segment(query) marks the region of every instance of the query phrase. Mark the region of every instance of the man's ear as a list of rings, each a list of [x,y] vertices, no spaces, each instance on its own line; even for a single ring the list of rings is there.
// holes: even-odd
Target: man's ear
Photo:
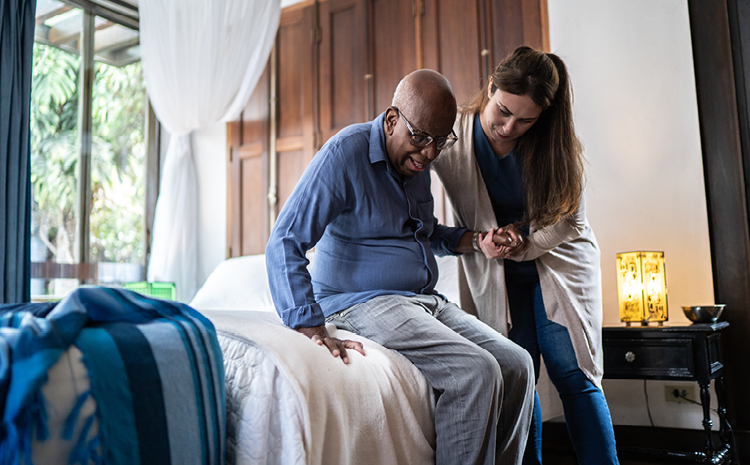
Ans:
[[[388,135],[392,135],[397,123],[399,118],[397,110],[391,106],[386,110],[384,118],[384,122],[385,130]]]

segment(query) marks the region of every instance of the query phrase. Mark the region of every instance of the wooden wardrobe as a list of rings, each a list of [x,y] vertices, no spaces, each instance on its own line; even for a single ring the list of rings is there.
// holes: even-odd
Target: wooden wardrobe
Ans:
[[[228,193],[227,257],[263,253],[273,221],[307,165],[326,140],[348,124],[372,120],[390,105],[393,92],[400,79],[413,70],[427,68],[439,71],[450,80],[459,104],[467,100],[482,87],[495,64],[520,44],[549,51],[547,0],[309,0],[285,8],[282,13],[274,49],[258,85],[238,121],[227,124]],[[435,177],[433,188],[437,218],[442,221],[448,216],[441,186]]]

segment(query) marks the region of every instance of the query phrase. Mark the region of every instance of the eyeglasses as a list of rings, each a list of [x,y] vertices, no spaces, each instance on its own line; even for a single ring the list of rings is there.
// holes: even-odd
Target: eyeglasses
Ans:
[[[421,130],[415,130],[397,107],[392,107],[396,109],[399,115],[404,121],[411,135],[410,143],[417,147],[426,147],[434,141],[437,150],[443,150],[452,147],[458,138],[454,131],[452,129],[450,135],[446,136],[434,137]]]

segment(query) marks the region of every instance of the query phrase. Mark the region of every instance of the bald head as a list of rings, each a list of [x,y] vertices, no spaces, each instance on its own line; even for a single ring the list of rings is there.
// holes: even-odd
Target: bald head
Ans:
[[[413,176],[428,169],[428,165],[439,155],[443,143],[433,142],[439,140],[445,142],[449,136],[454,135],[452,129],[456,116],[457,107],[455,97],[447,79],[435,71],[423,69],[412,72],[401,80],[393,96],[392,105],[384,113],[383,121],[386,149],[392,165],[401,176]],[[426,145],[418,141],[424,141],[426,136],[431,139]]]
[[[392,105],[399,108],[403,113],[414,119],[416,124],[421,124],[425,127],[434,125],[438,127],[452,127],[456,114],[456,101],[449,81],[442,75],[435,71],[427,69],[421,69],[413,72],[403,78],[397,87],[392,100]]]

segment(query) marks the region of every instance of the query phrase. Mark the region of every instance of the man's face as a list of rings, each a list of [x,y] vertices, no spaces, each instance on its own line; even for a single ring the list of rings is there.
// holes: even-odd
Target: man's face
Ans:
[[[452,127],[455,115],[443,110],[439,110],[429,113],[427,117],[414,116],[406,114],[395,107],[389,107],[385,114],[386,148],[391,164],[401,176],[412,176],[427,169],[432,161],[436,159],[440,152],[438,148],[439,142],[446,137],[452,137]],[[433,139],[427,146],[421,147],[411,142],[421,139],[425,136],[429,136]]]

